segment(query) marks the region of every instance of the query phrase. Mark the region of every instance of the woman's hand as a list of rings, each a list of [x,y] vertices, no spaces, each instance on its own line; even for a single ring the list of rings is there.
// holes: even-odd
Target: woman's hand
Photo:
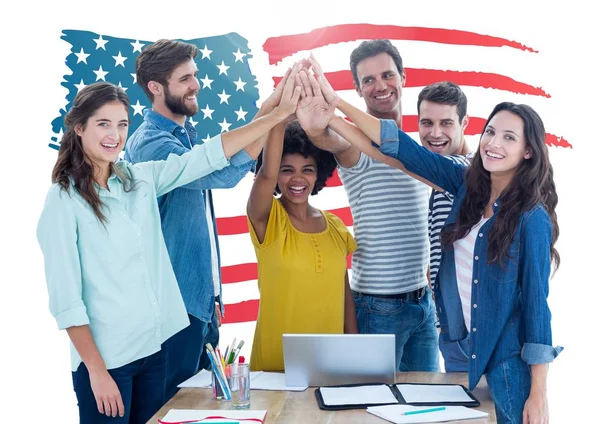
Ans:
[[[125,413],[125,409],[120,392],[114,380],[107,370],[103,370],[94,373],[90,373],[90,381],[92,390],[97,403],[98,411],[102,414],[109,416],[116,417],[118,413],[119,417],[123,417]]]

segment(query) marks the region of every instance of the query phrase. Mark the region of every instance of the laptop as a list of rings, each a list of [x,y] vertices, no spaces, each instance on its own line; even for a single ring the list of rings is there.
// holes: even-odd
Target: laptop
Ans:
[[[326,386],[347,384],[379,382],[389,384],[395,383],[396,368],[395,349],[395,335],[391,334],[283,334],[283,344],[285,375],[286,385],[295,387],[306,386]]]

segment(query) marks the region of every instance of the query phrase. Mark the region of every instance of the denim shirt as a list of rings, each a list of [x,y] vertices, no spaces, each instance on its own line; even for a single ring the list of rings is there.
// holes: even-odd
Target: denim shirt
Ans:
[[[494,214],[481,228],[477,237],[474,250],[471,303],[471,329],[466,329],[458,290],[453,246],[444,246],[435,292],[436,307],[440,322],[442,340],[447,342],[465,339],[470,331],[469,374],[469,388],[474,389],[483,374],[505,359],[520,354],[523,360],[530,365],[551,362],[564,348],[552,346],[551,315],[547,302],[551,266],[550,247],[552,236],[552,225],[548,214],[541,204],[522,214],[513,240],[510,245],[508,258],[504,259],[502,264],[488,263],[487,256],[489,234],[500,206],[499,199],[493,205]],[[408,170],[428,180],[455,196],[454,204],[443,229],[455,222],[460,208],[466,197],[465,165],[454,162],[419,145],[405,133],[398,129],[395,122],[390,120],[381,120],[381,152],[401,161]]]
[[[229,166],[208,175],[158,198],[163,233],[169,254],[187,311],[204,322],[210,322],[213,314],[215,301],[212,269],[210,236],[207,221],[205,196],[208,196],[213,222],[214,235],[218,234],[210,189],[234,187],[254,166],[256,162],[243,150],[231,158]],[[190,150],[192,146],[198,143],[195,128],[187,121],[184,127],[152,110],[144,110],[144,121],[128,140],[125,150],[125,159],[133,163],[166,159],[171,152],[180,155]],[[218,237],[215,239],[220,271],[220,258],[218,244]],[[223,312],[222,289],[219,303]]]

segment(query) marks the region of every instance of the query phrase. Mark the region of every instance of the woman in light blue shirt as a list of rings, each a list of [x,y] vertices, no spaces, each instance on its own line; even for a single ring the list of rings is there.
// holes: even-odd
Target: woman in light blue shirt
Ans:
[[[166,160],[134,164],[117,160],[127,138],[129,101],[123,89],[108,83],[99,83],[87,86],[79,92],[65,118],[66,129],[52,176],[52,182],[38,226],[37,235],[44,257],[50,307],[60,329],[66,329],[71,340],[73,383],[78,400],[81,423],[144,423],[164,404],[165,360],[160,345],[189,324],[186,312],[163,239],[157,197],[228,165],[230,157],[265,134],[295,111],[300,91],[293,89],[293,77],[284,97],[272,112],[242,127],[218,136],[182,155],[170,155]]]

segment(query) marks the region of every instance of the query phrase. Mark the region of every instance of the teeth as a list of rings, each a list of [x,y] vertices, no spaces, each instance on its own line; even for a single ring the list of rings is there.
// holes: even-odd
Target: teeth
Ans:
[[[387,95],[377,96],[375,96],[376,99],[381,100],[386,99],[390,97],[391,97],[392,93],[388,93]]]
[[[504,157],[504,156],[487,151],[486,152],[487,156],[492,157],[492,158],[503,159]]]
[[[299,186],[301,187],[295,186],[291,186],[293,187],[289,187],[293,190],[299,191],[304,190],[305,187]]]
[[[114,144],[110,144],[102,143],[101,142],[102,146],[110,148],[116,148],[118,145],[118,143]]]
[[[430,140],[429,144],[436,147],[440,147],[446,144],[447,142],[448,141],[436,142],[431,142]]]

